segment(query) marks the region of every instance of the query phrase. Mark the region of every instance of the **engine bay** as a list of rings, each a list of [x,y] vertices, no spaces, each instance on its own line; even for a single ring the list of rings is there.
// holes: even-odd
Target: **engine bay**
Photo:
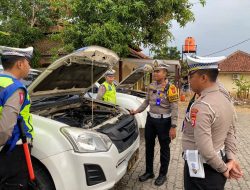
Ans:
[[[94,110],[92,116],[92,110],[88,109],[89,108],[85,106],[81,106],[83,107],[68,109],[64,110],[51,114],[51,119],[61,122],[73,127],[83,128],[85,129],[92,128],[104,122],[113,117],[114,117],[114,114],[110,111],[106,110]]]
[[[76,97],[61,98],[55,99],[44,99],[41,101],[37,101],[32,105],[31,112],[51,119],[61,122],[73,127],[83,128],[85,129],[92,128],[120,114],[119,110],[114,106],[96,102],[92,102],[92,101],[85,98],[84,99],[74,96]]]

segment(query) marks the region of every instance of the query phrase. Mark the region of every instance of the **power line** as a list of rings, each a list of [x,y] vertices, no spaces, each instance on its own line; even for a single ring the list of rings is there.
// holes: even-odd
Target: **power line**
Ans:
[[[245,40],[231,46],[221,50],[211,53],[207,55],[204,56],[209,56],[222,52],[237,46],[244,43],[248,41],[250,41],[250,38],[249,38]]]

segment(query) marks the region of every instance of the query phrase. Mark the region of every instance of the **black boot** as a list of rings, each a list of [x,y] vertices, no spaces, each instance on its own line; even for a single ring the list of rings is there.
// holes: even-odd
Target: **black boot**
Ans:
[[[159,175],[155,181],[155,183],[153,183],[157,186],[159,186],[163,185],[166,180],[166,175],[159,174]]]
[[[156,176],[152,173],[146,173],[148,172],[144,173],[143,175],[139,176],[139,181],[143,182],[151,178],[154,178]]]

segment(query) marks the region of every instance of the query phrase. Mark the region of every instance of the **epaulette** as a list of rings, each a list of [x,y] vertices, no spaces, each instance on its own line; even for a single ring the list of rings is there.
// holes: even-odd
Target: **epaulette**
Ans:
[[[156,84],[155,83],[151,83],[148,88],[150,89],[148,90],[156,90]]]

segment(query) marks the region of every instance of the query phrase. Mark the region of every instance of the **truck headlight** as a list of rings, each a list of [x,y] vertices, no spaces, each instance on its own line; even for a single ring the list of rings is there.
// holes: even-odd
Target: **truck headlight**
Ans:
[[[112,142],[109,137],[103,134],[90,131],[78,128],[74,128],[65,127],[61,128],[61,130],[62,134],[69,140],[73,147],[75,152],[83,153],[100,152],[107,152],[110,148],[112,144]]]

